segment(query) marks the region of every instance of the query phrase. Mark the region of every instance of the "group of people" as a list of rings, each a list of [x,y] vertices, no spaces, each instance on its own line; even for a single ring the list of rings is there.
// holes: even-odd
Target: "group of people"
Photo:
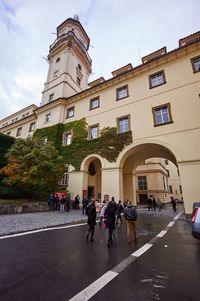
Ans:
[[[151,196],[148,198],[148,210],[156,211],[157,206],[158,208],[158,210],[161,211],[162,209],[162,204],[160,200],[158,199],[157,198],[157,202],[154,196],[153,195],[149,195]]]
[[[110,201],[103,201],[103,205],[101,209],[100,216],[100,221],[99,225],[102,226],[102,223],[105,229],[108,229],[108,238],[107,245],[110,249],[113,243],[113,231],[115,230],[115,226],[119,221],[122,223],[122,219],[121,214],[124,213],[124,216],[127,222],[127,238],[129,243],[131,243],[131,230],[133,230],[135,240],[139,239],[138,238],[137,225],[137,214],[136,207],[132,205],[130,201],[127,201],[124,209],[120,200],[117,205],[113,196]],[[88,216],[88,222],[89,228],[86,237],[87,241],[90,237],[91,242],[95,241],[94,240],[94,233],[96,222],[96,210],[95,201],[94,198],[86,208],[86,213]]]
[[[60,193],[59,195],[55,193],[56,194],[51,193],[48,199],[48,202],[50,211],[53,211],[58,210],[61,212],[69,212],[71,208],[74,209],[80,209],[80,196],[77,194],[74,199],[73,201],[71,198],[70,193],[64,194],[66,193]]]

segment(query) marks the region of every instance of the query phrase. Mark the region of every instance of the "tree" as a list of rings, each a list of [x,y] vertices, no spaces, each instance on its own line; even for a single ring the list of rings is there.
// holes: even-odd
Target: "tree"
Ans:
[[[58,181],[60,180],[63,174],[64,170],[64,164],[63,157],[59,155],[58,151],[55,148],[51,142],[47,142],[43,139],[28,137],[27,139],[17,139],[7,154],[7,165],[0,170],[0,173],[6,176],[4,180],[5,183],[11,186],[17,185],[27,191],[33,198],[37,198],[41,199],[46,198],[49,193],[56,190]]]

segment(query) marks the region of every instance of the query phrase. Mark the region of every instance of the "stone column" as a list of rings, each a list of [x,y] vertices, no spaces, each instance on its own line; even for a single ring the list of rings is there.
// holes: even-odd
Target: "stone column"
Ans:
[[[82,198],[83,190],[86,190],[87,192],[88,186],[88,173],[84,171],[71,171],[69,174],[69,181],[68,188],[69,190],[72,194],[72,198],[74,198],[78,193],[81,198]]]
[[[109,199],[110,201],[111,197],[115,197],[116,202],[118,202],[120,200],[124,201],[123,200],[123,183],[122,170],[119,168],[102,168],[102,200],[104,196],[105,195],[109,195]]]

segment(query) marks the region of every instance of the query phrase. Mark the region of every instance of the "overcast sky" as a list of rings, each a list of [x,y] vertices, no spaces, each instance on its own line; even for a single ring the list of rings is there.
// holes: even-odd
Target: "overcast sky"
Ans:
[[[179,39],[200,30],[200,0],[169,0],[165,1],[155,0],[52,0],[0,0],[0,120],[5,117],[33,103],[39,105],[41,101],[41,94],[47,75],[48,65],[44,58],[48,55],[49,47],[56,38],[54,34],[58,25],[68,18],[77,14],[91,41],[89,52],[93,62],[90,81],[102,76],[106,79],[110,78],[113,70],[129,63],[135,66],[141,63],[141,57],[166,45],[168,51],[177,48]]]

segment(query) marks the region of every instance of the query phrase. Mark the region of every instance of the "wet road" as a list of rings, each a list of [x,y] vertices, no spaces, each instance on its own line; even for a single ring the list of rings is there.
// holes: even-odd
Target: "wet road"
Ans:
[[[94,243],[85,241],[85,236],[87,229],[86,225],[79,226],[58,230],[46,231],[23,236],[9,238],[0,240],[0,301],[9,300],[23,301],[68,300],[75,296],[109,271],[118,271],[117,276],[94,295],[90,300],[134,300],[138,301],[155,300],[196,300],[200,301],[200,291],[198,287],[200,276],[200,242],[191,237],[190,226],[182,215],[163,237],[155,239],[156,235],[166,227],[176,214],[163,212],[159,213],[146,212],[140,211],[138,220],[139,228],[139,242],[127,244],[125,223],[117,226],[113,247],[109,249],[106,244],[106,232],[97,223]],[[121,269],[115,269],[120,263],[149,242],[152,243],[152,247],[139,257],[131,256],[134,260]],[[73,300],[87,300],[88,289],[82,296]]]

